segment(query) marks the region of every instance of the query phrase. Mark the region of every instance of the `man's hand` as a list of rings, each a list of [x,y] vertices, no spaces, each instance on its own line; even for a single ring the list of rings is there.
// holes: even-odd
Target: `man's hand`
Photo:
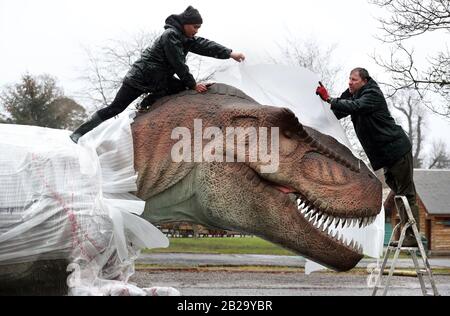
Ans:
[[[232,58],[236,61],[239,62],[241,62],[245,60],[245,55],[242,53],[238,53],[232,52],[230,56]]]
[[[326,102],[329,102],[330,97],[328,92],[326,88],[325,88],[321,82],[319,82],[319,85],[316,90],[316,95],[319,95],[322,100]]]
[[[195,90],[199,93],[203,93],[207,91],[208,89],[206,85],[202,84],[197,84],[195,88]]]

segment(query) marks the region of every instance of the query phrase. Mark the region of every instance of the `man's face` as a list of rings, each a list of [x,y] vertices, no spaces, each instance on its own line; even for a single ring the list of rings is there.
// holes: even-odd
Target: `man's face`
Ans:
[[[189,38],[193,38],[198,32],[201,26],[201,24],[185,24],[184,27],[184,32],[185,36]]]
[[[355,94],[358,91],[366,84],[367,84],[367,80],[363,80],[360,76],[359,72],[357,71],[355,71],[351,73],[349,79],[349,90],[351,94]]]

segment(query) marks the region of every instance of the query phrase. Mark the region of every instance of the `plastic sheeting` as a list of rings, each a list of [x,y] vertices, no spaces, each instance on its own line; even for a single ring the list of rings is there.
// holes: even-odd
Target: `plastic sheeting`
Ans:
[[[136,185],[137,174],[134,169],[133,143],[130,126],[135,114],[131,111],[122,114],[119,119],[111,119],[81,139],[79,147],[69,139],[70,132],[30,126],[10,125],[0,125],[0,274],[2,265],[6,265],[52,259],[67,259],[70,263],[67,270],[71,272],[68,281],[70,295],[179,295],[177,290],[170,288],[159,288],[141,289],[127,282],[134,271],[134,262],[142,248],[168,247],[168,239],[154,226],[138,216],[143,212],[145,203],[129,193],[137,190]]]
[[[318,76],[305,68],[279,65],[248,65],[244,63],[216,73],[214,77],[215,81],[235,86],[260,103],[266,105],[286,107],[293,111],[301,123],[333,137],[353,151],[344,130],[331,110],[329,105],[321,100],[315,93],[319,80]],[[384,238],[384,209],[382,209],[375,222],[363,229],[353,228],[336,229],[349,241],[353,239],[363,246],[364,252],[367,256],[378,258],[382,255]],[[307,261],[306,272],[317,270],[317,265]]]

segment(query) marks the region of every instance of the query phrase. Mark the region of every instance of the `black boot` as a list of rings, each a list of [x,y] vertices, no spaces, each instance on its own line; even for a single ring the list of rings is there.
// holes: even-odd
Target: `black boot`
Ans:
[[[404,241],[403,242],[402,247],[418,247],[417,241],[413,231],[412,228],[408,228],[406,232]]]
[[[389,244],[389,246],[393,247],[397,247],[399,242],[400,241],[391,241]]]
[[[153,104],[160,98],[161,98],[168,93],[161,93],[155,94],[157,93],[150,93],[152,94],[148,94],[141,102],[136,105],[136,109],[137,109],[139,113],[144,113],[148,112]]]
[[[412,228],[408,228],[405,234],[405,237],[402,244],[402,247],[418,247],[417,241],[413,232]],[[400,241],[393,241],[388,245],[392,247],[397,247],[399,242]]]
[[[70,137],[74,143],[78,143],[79,138],[80,138],[87,133],[102,123],[103,121],[97,113],[94,113],[91,118],[76,129],[70,136]]]

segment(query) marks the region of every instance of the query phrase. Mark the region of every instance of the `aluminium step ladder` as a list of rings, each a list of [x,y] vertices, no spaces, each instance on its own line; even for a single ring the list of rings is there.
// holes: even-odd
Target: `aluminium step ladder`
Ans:
[[[381,285],[382,276],[388,260],[390,253],[395,250],[394,258],[391,265],[382,296],[386,296],[390,286],[390,284],[400,252],[405,252],[410,253],[414,264],[417,276],[419,280],[423,296],[439,296],[439,294],[434,281],[431,269],[421,238],[420,234],[410,208],[408,201],[405,196],[395,196],[394,200],[396,208],[399,212],[399,202],[403,203],[409,220],[404,226],[401,232],[400,238],[397,246],[390,246],[396,231],[401,225],[401,223],[395,226],[390,239],[383,262],[376,281],[376,284],[373,290],[372,296],[376,296],[378,290],[383,288]],[[414,234],[417,241],[418,247],[402,247],[406,232],[406,231],[410,226],[413,230]],[[432,293],[428,291],[425,283],[424,276],[428,276],[431,284]],[[419,251],[424,265],[423,269],[420,267],[416,252]]]

